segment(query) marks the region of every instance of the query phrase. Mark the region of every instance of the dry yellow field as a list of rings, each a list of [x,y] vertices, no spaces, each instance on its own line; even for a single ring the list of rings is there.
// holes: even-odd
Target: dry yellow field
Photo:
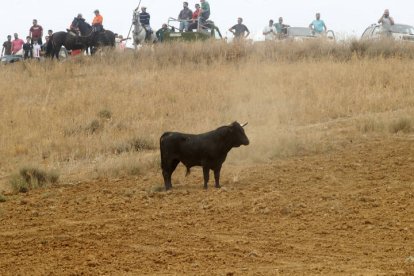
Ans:
[[[413,202],[414,186],[414,46],[385,43],[378,45],[348,42],[337,45],[318,42],[298,44],[191,44],[163,45],[136,53],[106,53],[95,57],[83,57],[63,62],[29,62],[0,67],[0,193],[4,192],[6,202],[0,204],[0,274],[28,273],[85,274],[263,274],[351,274],[376,275],[414,272]],[[232,150],[223,168],[224,190],[202,192],[201,172],[196,170],[186,179],[182,167],[172,177],[178,188],[169,193],[161,192],[162,182],[159,166],[158,140],[164,131],[195,133],[205,132],[235,121],[250,122],[245,131],[252,144]],[[21,168],[36,168],[59,176],[59,182],[22,194],[16,194],[11,184]],[[379,244],[376,250],[371,242]]]

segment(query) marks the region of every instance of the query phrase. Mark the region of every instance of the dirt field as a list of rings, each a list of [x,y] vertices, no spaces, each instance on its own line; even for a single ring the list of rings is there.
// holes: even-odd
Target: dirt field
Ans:
[[[174,176],[175,184],[173,192],[160,191],[161,178],[159,172],[151,171],[138,178],[121,179],[109,182],[104,180],[60,186],[32,191],[28,194],[15,196],[0,205],[0,275],[58,275],[139,274],[242,275],[309,275],[313,274],[344,275],[414,275],[414,140],[412,136],[357,141],[344,150],[317,155],[279,160],[269,164],[249,166],[223,166],[223,189],[217,190],[211,187],[206,191],[202,190],[201,170],[194,170],[190,177],[185,178],[182,167]]]

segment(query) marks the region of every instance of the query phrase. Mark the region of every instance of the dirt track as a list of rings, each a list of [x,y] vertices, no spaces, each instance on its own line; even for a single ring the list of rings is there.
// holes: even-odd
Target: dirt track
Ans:
[[[278,161],[271,164],[243,167],[223,166],[223,189],[202,191],[201,172],[195,169],[189,178],[184,178],[182,169],[173,176],[177,183],[173,192],[150,191],[162,181],[158,173],[152,172],[138,179],[124,179],[110,182],[104,181],[67,185],[34,191],[0,204],[0,275],[16,275],[53,274],[57,275],[104,274],[198,274],[241,275],[248,274],[265,275],[336,274],[351,275],[414,274],[414,244],[414,140],[410,137],[362,142],[343,151],[320,155]]]

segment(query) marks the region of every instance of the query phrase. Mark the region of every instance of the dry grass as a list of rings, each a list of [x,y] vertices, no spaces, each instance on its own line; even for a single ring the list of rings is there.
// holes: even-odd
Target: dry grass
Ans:
[[[17,174],[11,177],[10,182],[12,189],[16,192],[20,192],[24,193],[30,190],[40,188],[45,186],[49,184],[56,184],[59,179],[59,175],[56,171],[47,172],[37,168],[33,167],[24,167],[20,170],[18,176]]]
[[[267,162],[275,158],[328,151],[345,144],[349,141],[371,132],[382,135],[411,131],[414,124],[414,83],[412,79],[414,46],[385,42],[377,44],[356,42],[335,44],[312,41],[300,44],[243,44],[205,43],[165,45],[135,53],[115,54],[109,53],[101,57],[75,59],[64,63],[49,62],[41,63],[30,62],[1,67],[0,120],[0,178],[8,176],[24,164],[33,164],[46,169],[58,169],[64,178],[110,177],[128,174],[141,174],[158,166],[158,139],[163,132],[172,130],[195,133],[203,132],[234,121],[249,121],[247,133],[252,143],[231,153],[230,162]]]

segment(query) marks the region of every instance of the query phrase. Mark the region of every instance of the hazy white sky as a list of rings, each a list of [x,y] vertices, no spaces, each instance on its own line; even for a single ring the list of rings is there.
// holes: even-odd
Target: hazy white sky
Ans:
[[[382,14],[385,8],[389,8],[391,15],[397,23],[402,23],[414,25],[414,0],[408,0],[350,0],[346,1],[324,0],[303,1],[293,0],[282,1],[272,0],[209,0],[212,12],[211,19],[215,21],[225,36],[226,30],[234,24],[239,16],[244,18],[244,22],[254,34],[254,38],[260,38],[263,29],[270,19],[277,20],[278,16],[283,16],[286,23],[292,26],[307,26],[314,18],[316,12],[320,12],[328,27],[343,35],[355,35],[359,37],[367,26],[377,21]],[[104,17],[104,27],[120,34],[126,36],[131,24],[132,11],[138,4],[139,0],[121,0],[117,1],[109,0],[105,1],[99,0],[71,0],[67,1],[55,0],[2,0],[0,12],[0,37],[1,41],[5,40],[7,35],[16,32],[23,38],[28,35],[28,31],[31,26],[32,19],[36,18],[45,30],[50,29],[57,31],[65,30],[70,24],[74,16],[80,13],[90,22],[94,18],[93,10],[99,9]],[[154,29],[158,29],[171,16],[176,18],[182,6],[182,1],[162,0],[142,0],[142,5],[147,6],[147,10],[151,15],[151,24]],[[191,9],[197,1],[189,0]]]

